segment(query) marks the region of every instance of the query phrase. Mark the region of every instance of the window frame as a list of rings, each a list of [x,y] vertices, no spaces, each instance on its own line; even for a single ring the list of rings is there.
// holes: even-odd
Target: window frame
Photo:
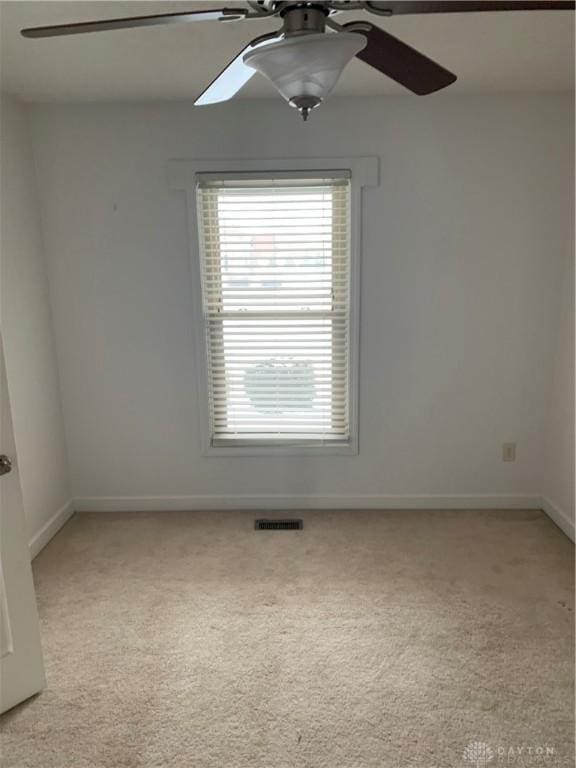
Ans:
[[[377,187],[379,179],[379,160],[376,156],[350,158],[238,160],[169,161],[168,170],[169,184],[172,189],[186,191],[189,251],[190,257],[194,344],[194,366],[196,370],[201,451],[204,456],[222,457],[239,456],[296,456],[355,455],[359,453],[359,374],[360,352],[360,270],[362,239],[362,191],[364,187]],[[297,178],[340,177],[344,174],[350,177],[350,253],[349,364],[349,440],[332,445],[327,441],[312,443],[283,443],[271,441],[264,445],[246,444],[245,440],[229,446],[213,445],[210,430],[210,408],[207,347],[205,338],[201,270],[201,253],[199,235],[197,188],[200,178],[224,179],[243,178]]]

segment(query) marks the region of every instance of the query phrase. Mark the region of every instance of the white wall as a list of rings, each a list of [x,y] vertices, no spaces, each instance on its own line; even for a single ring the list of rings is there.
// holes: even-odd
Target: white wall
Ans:
[[[37,199],[35,171],[26,109],[13,98],[2,96],[0,116],[1,165],[0,256],[1,293],[0,318],[5,352],[7,373],[27,528],[32,554],[36,554],[71,513],[66,452],[54,339]]]
[[[574,364],[575,341],[574,332],[574,229],[565,249],[566,253],[558,304],[558,324],[547,417],[545,440],[546,453],[544,467],[543,492],[545,509],[556,522],[574,539],[575,500],[574,476],[575,458],[574,428],[575,416],[574,401],[575,393]],[[574,216],[573,194],[567,197],[569,215]]]
[[[74,494],[81,508],[157,507],[254,503],[253,495],[323,497],[326,503],[418,505],[420,496],[438,495],[438,504],[536,505],[541,492],[544,422],[557,321],[558,294],[567,238],[566,194],[571,182],[572,103],[561,95],[525,97],[438,97],[331,100],[303,123],[282,101],[239,102],[201,110],[182,103],[135,106],[35,106],[33,124]],[[361,330],[360,455],[351,457],[283,458],[206,458],[201,456],[192,343],[190,277],[184,196],[167,188],[167,159],[380,155],[382,172],[381,187],[365,191]],[[501,462],[502,442],[517,441],[517,462]]]

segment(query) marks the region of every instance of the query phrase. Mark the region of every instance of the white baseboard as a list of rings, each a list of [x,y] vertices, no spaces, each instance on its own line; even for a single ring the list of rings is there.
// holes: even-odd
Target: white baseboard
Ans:
[[[554,504],[547,497],[542,497],[542,509],[563,532],[574,542],[575,540],[575,524],[567,515],[567,514]]]
[[[32,538],[29,543],[30,554],[32,560],[43,549],[64,524],[68,521],[75,511],[73,500],[70,500],[49,519],[44,525]]]
[[[159,511],[234,510],[347,509],[541,509],[542,497],[531,494],[494,495],[490,494],[457,495],[388,495],[384,496],[304,495],[234,495],[224,496],[206,495],[158,497],[154,496],[134,497],[81,497],[73,499],[76,511]]]
[[[503,495],[493,494],[453,495],[429,495],[343,496],[295,495],[221,496],[207,495],[158,497],[154,496],[136,497],[82,497],[71,500],[55,513],[28,543],[32,559],[36,556],[76,511],[94,511],[98,512],[117,511],[170,511],[225,510],[348,509],[542,509],[571,540],[575,541],[575,526],[568,516],[547,498],[531,494]]]

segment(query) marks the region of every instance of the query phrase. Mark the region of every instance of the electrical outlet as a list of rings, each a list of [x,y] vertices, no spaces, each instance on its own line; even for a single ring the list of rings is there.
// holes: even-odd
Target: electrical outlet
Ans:
[[[514,462],[516,458],[516,443],[504,443],[502,447],[502,460],[505,462]]]

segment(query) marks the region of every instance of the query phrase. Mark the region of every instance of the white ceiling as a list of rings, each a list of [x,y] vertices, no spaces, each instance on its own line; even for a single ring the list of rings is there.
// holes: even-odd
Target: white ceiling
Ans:
[[[278,26],[277,20],[230,23],[205,22],[34,40],[22,38],[18,33],[22,27],[185,10],[238,4],[233,2],[125,2],[120,0],[97,2],[14,0],[0,3],[1,88],[30,101],[60,101],[193,99],[246,43],[254,37]],[[574,86],[574,13],[564,11],[458,14],[381,18],[356,12],[346,14],[346,20],[368,18],[456,73],[459,79],[449,90],[455,93],[571,90]],[[336,95],[393,94],[407,92],[360,61],[351,62],[337,86]],[[241,92],[243,97],[274,96],[274,88],[259,75]]]

